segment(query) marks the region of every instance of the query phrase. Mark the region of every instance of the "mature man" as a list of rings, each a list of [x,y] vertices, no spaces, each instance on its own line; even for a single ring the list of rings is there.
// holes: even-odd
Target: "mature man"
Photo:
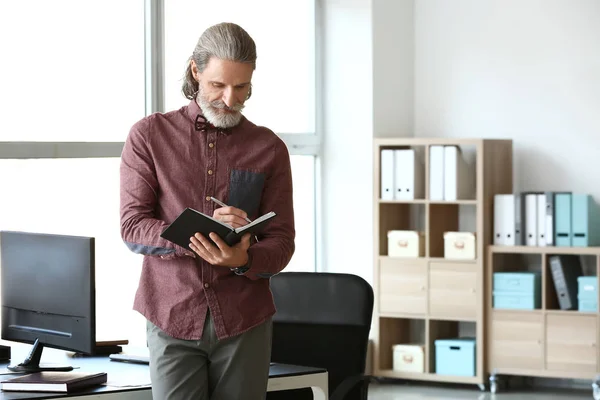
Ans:
[[[286,146],[270,129],[254,125],[240,113],[251,94],[251,82],[256,60],[256,44],[244,29],[235,24],[223,23],[208,28],[201,36],[188,63],[182,91],[190,103],[176,111],[152,114],[133,125],[123,149],[121,167],[121,236],[131,251],[144,255],[142,272],[133,308],[146,317],[153,399],[263,399],[266,393],[271,347],[271,319],[275,309],[268,279],[287,265],[294,251],[295,229],[294,225],[290,160]],[[190,248],[179,247],[161,238],[159,234],[187,207],[202,211],[236,228],[271,210],[278,215],[269,222],[258,242],[246,234],[240,243],[230,247],[216,236],[210,235],[216,246],[199,233],[190,239]],[[216,198],[229,206],[218,206],[210,197]]]

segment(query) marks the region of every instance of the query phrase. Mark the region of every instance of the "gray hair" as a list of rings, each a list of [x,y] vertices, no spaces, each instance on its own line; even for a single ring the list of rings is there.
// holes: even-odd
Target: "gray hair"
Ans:
[[[189,58],[182,87],[182,93],[186,98],[191,100],[195,98],[199,85],[192,73],[191,64],[191,59],[195,62],[200,72],[204,71],[209,62],[212,57],[219,59],[252,64],[254,70],[256,67],[256,60],[257,56],[255,42],[245,30],[239,26],[233,23],[221,23],[207,28],[199,39],[191,57]]]

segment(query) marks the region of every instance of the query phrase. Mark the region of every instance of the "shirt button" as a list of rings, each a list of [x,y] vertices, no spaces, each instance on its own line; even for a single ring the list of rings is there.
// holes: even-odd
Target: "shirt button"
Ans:
[[[209,286],[209,283],[205,283],[204,286],[205,288],[209,288],[210,284]]]
[[[212,143],[209,143],[209,147],[212,148],[214,147],[214,143],[210,142]]]
[[[213,171],[212,170],[208,170],[208,175],[212,175],[213,173]]]
[[[210,196],[206,196],[205,199],[206,201],[210,201]]]

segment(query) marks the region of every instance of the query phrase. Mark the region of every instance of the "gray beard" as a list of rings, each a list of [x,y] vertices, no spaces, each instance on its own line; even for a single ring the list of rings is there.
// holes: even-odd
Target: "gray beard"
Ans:
[[[231,128],[238,125],[242,118],[242,113],[238,111],[233,113],[223,113],[217,108],[213,107],[210,103],[205,100],[199,91],[196,97],[196,101],[198,105],[202,111],[205,118],[209,122],[215,127],[224,129]]]

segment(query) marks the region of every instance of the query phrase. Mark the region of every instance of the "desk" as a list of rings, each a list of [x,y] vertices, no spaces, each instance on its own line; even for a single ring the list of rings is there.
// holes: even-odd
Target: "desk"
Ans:
[[[107,356],[73,356],[63,351],[45,348],[42,357],[42,362],[66,363],[75,367],[78,371],[99,372],[106,372],[108,376],[107,384],[90,389],[70,394],[59,393],[5,392],[0,391],[0,400],[25,399],[51,399],[73,397],[82,400],[152,400],[148,365],[110,361]],[[328,375],[326,369],[282,364],[271,365],[267,391],[273,391],[305,388],[312,387],[315,400],[328,400]],[[12,344],[13,363],[21,362],[27,354],[29,347]],[[9,363],[0,363],[0,370],[5,371]],[[4,380],[17,375],[1,375],[0,380]]]

